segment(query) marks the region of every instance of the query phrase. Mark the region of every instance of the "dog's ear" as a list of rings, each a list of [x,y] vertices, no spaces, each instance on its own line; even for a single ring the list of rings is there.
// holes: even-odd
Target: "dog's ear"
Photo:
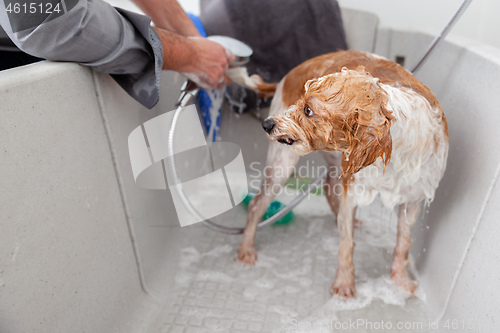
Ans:
[[[356,69],[356,71],[360,72],[364,74],[366,73],[365,67],[360,65],[360,67],[359,65]]]
[[[317,78],[314,78],[309,80],[305,83],[304,87],[304,91],[307,92],[310,88],[311,86],[315,84],[318,80]]]
[[[342,176],[354,174],[369,165],[375,162],[377,158],[381,157],[385,167],[390,162],[392,150],[392,141],[390,133],[391,120],[395,119],[391,111],[387,109],[386,104],[388,99],[386,93],[381,88],[377,80],[373,78],[372,88],[357,98],[356,102],[345,118],[345,135],[348,142],[348,148],[343,152],[342,167],[343,171]]]

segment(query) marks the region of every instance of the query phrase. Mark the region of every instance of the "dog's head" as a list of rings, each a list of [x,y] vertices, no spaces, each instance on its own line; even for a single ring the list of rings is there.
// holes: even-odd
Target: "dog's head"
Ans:
[[[381,87],[378,80],[365,71],[364,67],[359,67],[355,70],[348,70],[344,67],[341,72],[306,81],[304,96],[300,99],[285,112],[265,119],[262,124],[269,136],[270,140],[286,145],[299,155],[304,155],[317,150],[343,151],[343,174],[353,174],[365,167],[375,162],[378,157],[382,158],[385,166],[391,160],[392,142],[390,134],[391,119],[395,119],[391,111],[387,110],[386,105],[388,99],[387,94]]]

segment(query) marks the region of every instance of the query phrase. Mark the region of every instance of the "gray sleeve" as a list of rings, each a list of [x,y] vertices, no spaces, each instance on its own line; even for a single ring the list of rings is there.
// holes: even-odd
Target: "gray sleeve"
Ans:
[[[159,80],[163,59],[162,47],[158,35],[150,26],[150,18],[111,6],[106,2],[99,0],[0,0],[0,23],[9,37],[21,50],[32,55],[54,61],[65,61],[76,62],[92,68],[97,71],[111,74],[115,81],[135,99],[148,108],[154,107],[159,98]],[[12,10],[15,3],[36,3],[35,13],[29,13],[29,7],[20,6],[17,14]],[[51,4],[53,10],[59,3],[59,12],[47,11],[47,3]]]

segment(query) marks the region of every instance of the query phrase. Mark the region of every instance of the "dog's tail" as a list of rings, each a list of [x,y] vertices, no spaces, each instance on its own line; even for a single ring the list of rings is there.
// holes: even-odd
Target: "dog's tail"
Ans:
[[[264,82],[260,76],[256,74],[249,76],[246,67],[235,67],[227,70],[226,73],[234,82],[246,88],[253,90],[261,96],[266,98],[274,96],[278,83],[268,83]]]
[[[261,83],[257,84],[256,88],[256,92],[261,96],[267,98],[274,96],[278,83],[265,83],[261,78]]]

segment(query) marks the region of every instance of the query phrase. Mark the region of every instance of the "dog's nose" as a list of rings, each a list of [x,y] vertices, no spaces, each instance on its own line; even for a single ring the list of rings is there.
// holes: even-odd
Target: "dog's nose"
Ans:
[[[272,118],[267,118],[262,122],[262,126],[265,131],[270,134],[273,129],[275,125],[275,123]]]

